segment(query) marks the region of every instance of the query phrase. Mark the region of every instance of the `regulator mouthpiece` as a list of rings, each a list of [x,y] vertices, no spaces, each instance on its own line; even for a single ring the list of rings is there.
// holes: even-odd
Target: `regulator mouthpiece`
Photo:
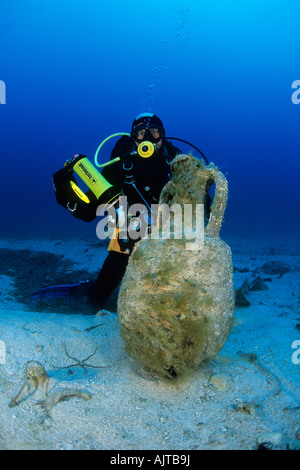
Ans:
[[[144,141],[140,143],[137,149],[138,155],[142,157],[143,158],[147,158],[151,157],[154,153],[156,149],[156,145],[149,141]]]

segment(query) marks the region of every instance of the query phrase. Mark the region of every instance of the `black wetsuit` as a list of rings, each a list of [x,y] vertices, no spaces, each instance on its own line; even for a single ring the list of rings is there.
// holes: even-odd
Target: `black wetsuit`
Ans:
[[[162,146],[153,156],[147,158],[143,158],[137,155],[124,163],[118,162],[104,168],[102,174],[106,179],[126,197],[129,206],[139,203],[145,205],[145,201],[151,207],[152,204],[158,204],[160,192],[171,177],[169,164],[174,157],[182,152],[169,142],[165,140]],[[89,287],[87,295],[89,301],[95,308],[100,309],[113,291],[121,281],[124,275],[128,262],[129,258],[128,254],[118,252],[114,251],[110,251],[103,265],[96,281]],[[116,143],[111,155],[111,159],[122,155],[127,154],[136,149],[134,142],[130,137],[124,136]],[[130,240],[130,249],[132,249],[134,243]],[[120,242],[121,249],[125,248]]]

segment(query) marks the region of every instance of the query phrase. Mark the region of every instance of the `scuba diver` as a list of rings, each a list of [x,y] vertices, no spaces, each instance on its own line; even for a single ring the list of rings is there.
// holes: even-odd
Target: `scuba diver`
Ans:
[[[127,197],[127,202],[129,207],[135,204],[143,204],[150,208],[152,204],[158,204],[160,192],[171,177],[170,170],[170,163],[174,157],[182,152],[165,139],[165,131],[162,121],[153,113],[144,113],[137,116],[132,124],[131,135],[121,137],[116,144],[111,155],[111,161],[120,155],[131,155],[144,142],[149,142],[155,145],[155,150],[151,156],[147,157],[136,156],[123,163],[122,159],[112,165],[106,166],[101,173],[117,192]],[[96,281],[87,288],[87,298],[91,305],[99,310],[123,278],[128,263],[129,257],[136,241],[128,237],[124,239],[112,240],[108,248],[109,253],[103,264]]]
[[[160,193],[165,184],[171,179],[170,164],[174,157],[182,152],[169,141],[166,137],[164,125],[157,115],[150,113],[142,113],[137,116],[132,124],[131,133],[122,135],[113,148],[109,162],[100,166],[97,161],[98,150],[95,156],[95,162],[98,167],[103,167],[101,174],[97,171],[84,155],[77,155],[60,170],[53,175],[53,181],[57,202],[67,209],[76,217],[86,221],[90,221],[96,218],[97,209],[101,203],[117,205],[121,195],[126,196],[129,207],[135,204],[140,204],[149,209],[148,213],[141,215],[151,218],[150,207],[154,204],[158,204]],[[108,249],[108,255],[103,264],[97,279],[93,281],[86,281],[71,285],[57,286],[52,286],[33,292],[31,300],[37,300],[44,297],[50,298],[64,297],[77,298],[85,296],[95,312],[102,308],[108,298],[121,281],[125,273],[130,254],[137,240],[129,237],[111,238]],[[88,193],[83,193],[77,185],[73,175],[74,171],[85,181],[89,188]],[[96,191],[98,179],[102,183]]]

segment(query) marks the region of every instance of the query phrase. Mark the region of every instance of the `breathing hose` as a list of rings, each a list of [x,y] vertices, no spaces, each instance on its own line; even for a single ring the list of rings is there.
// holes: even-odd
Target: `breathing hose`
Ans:
[[[94,160],[95,164],[98,168],[102,168],[120,160],[120,156],[103,164],[99,164],[98,159],[98,155],[100,150],[105,143],[110,139],[114,137],[121,136],[129,136],[132,134],[128,133],[124,133],[123,132],[119,133],[116,133],[109,136],[102,141],[98,147],[95,154]],[[206,157],[202,151],[194,145],[187,141],[179,138],[173,137],[166,137],[166,139],[175,140],[177,140],[185,143],[189,145],[199,152],[204,159],[207,164],[209,163]]]
[[[99,164],[98,159],[98,155],[100,150],[105,143],[110,139],[114,137],[127,135],[125,136],[130,136],[130,134],[128,133],[124,133],[120,132],[122,133],[116,133],[109,136],[101,142],[96,151],[94,159],[95,165],[100,168],[119,160],[119,158],[112,160],[109,162],[103,164]]]

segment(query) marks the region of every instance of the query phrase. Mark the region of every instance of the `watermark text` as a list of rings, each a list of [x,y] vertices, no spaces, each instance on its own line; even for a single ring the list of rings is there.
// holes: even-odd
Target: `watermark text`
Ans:
[[[0,104],[6,104],[6,86],[4,81],[0,80]]]
[[[291,87],[292,89],[296,89],[292,94],[291,98],[292,102],[292,103],[296,105],[300,103],[300,80],[295,80],[294,82],[293,80]]]
[[[5,342],[1,340],[0,341],[0,365],[6,364],[6,349]]]
[[[204,204],[174,204],[170,206],[167,204],[152,204],[150,208],[142,204],[134,204],[129,207],[127,203],[127,196],[122,196],[119,201],[116,209],[114,205],[108,206],[103,204],[98,207],[96,215],[102,217],[98,223],[96,229],[96,234],[99,239],[104,240],[108,238],[113,239],[117,239],[125,241],[129,239],[136,241],[142,238],[157,240],[181,239],[185,241],[185,250],[200,250],[204,243]]]
[[[300,340],[294,340],[292,344],[292,349],[296,349],[295,350],[292,355],[292,360],[293,364],[297,365],[300,364]]]

